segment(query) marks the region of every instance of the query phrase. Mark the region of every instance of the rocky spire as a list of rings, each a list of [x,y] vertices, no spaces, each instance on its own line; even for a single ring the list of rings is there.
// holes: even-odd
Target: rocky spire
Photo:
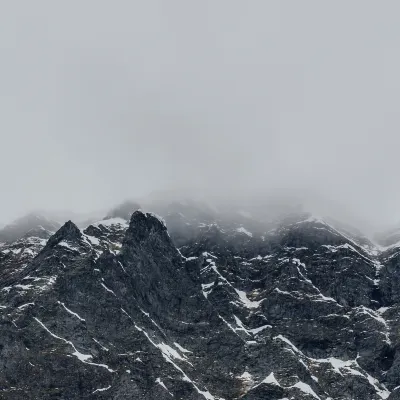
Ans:
[[[63,240],[70,242],[77,242],[82,238],[82,234],[77,226],[73,222],[69,220],[52,236],[50,238],[47,243],[46,248],[54,246]]]

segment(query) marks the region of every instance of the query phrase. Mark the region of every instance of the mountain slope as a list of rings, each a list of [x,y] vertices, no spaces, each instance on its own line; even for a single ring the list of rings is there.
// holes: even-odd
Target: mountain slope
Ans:
[[[0,229],[0,243],[11,243],[24,237],[29,237],[33,236],[46,239],[60,227],[59,223],[51,220],[41,215],[31,213],[20,218]]]
[[[135,211],[129,221],[123,219],[131,215],[115,213],[81,231],[70,221],[37,249],[38,253],[22,269],[0,260],[0,335],[3,339],[0,345],[0,394],[4,399],[79,399],[83,398],[142,399],[324,399],[397,399],[400,383],[398,346],[399,294],[397,252],[380,252],[364,239],[309,215],[292,215],[271,227],[244,213],[228,217],[212,210],[197,209],[194,205],[174,205],[161,210],[167,223],[153,214]]]

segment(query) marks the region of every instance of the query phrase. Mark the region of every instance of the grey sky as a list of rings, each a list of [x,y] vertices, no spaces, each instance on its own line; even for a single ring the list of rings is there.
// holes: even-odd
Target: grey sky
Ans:
[[[156,1],[42,0],[13,2],[0,0],[0,102],[1,176],[0,221],[6,222],[32,208],[70,209],[84,211],[107,207],[128,197],[139,197],[153,190],[189,188],[212,195],[238,196],[270,191],[284,191],[317,202],[322,198],[343,205],[347,214],[354,214],[373,224],[387,224],[400,220],[400,190],[397,181],[399,168],[400,88],[399,23],[400,4],[396,1],[278,1],[258,0]]]

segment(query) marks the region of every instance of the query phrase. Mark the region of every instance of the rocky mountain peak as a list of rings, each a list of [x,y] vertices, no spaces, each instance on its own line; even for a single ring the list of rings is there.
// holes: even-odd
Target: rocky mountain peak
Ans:
[[[151,213],[146,213],[139,210],[133,213],[126,233],[125,242],[134,243],[132,242],[141,243],[146,242],[150,240],[154,240],[156,238],[163,241],[170,242],[169,236],[165,223],[158,217]]]
[[[47,243],[47,247],[51,247],[55,245],[64,240],[65,240],[69,242],[74,242],[78,241],[82,238],[82,234],[78,227],[71,221],[69,220],[52,236],[50,238]]]
[[[21,240],[0,247],[0,350],[0,397],[10,399],[92,398],[128,399],[243,400],[280,399],[365,400],[397,399],[400,391],[400,363],[398,334],[400,327],[400,252],[398,246],[383,251],[351,229],[311,215],[293,215],[272,227],[248,212],[201,214],[192,206],[175,204],[172,209],[166,206],[161,216],[137,210],[126,220],[122,214],[98,221],[82,231],[69,220],[49,239]]]

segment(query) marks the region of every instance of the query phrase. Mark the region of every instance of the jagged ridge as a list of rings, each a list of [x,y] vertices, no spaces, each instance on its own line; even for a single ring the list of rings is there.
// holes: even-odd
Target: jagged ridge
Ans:
[[[105,398],[256,399],[374,399],[396,398],[399,384],[397,346],[399,285],[397,279],[398,251],[394,248],[378,250],[372,245],[319,219],[303,216],[291,217],[272,229],[246,216],[236,220],[213,213],[207,218],[200,212],[180,214],[175,203],[172,212],[164,212],[166,224],[154,215],[138,211],[133,213],[129,225],[117,215],[92,225],[81,232],[71,221],[65,224],[24,268],[12,272],[0,281],[1,336],[3,340],[0,358],[4,373],[0,380],[0,390],[4,398]],[[0,257],[0,268],[10,270],[10,262],[5,264]]]

